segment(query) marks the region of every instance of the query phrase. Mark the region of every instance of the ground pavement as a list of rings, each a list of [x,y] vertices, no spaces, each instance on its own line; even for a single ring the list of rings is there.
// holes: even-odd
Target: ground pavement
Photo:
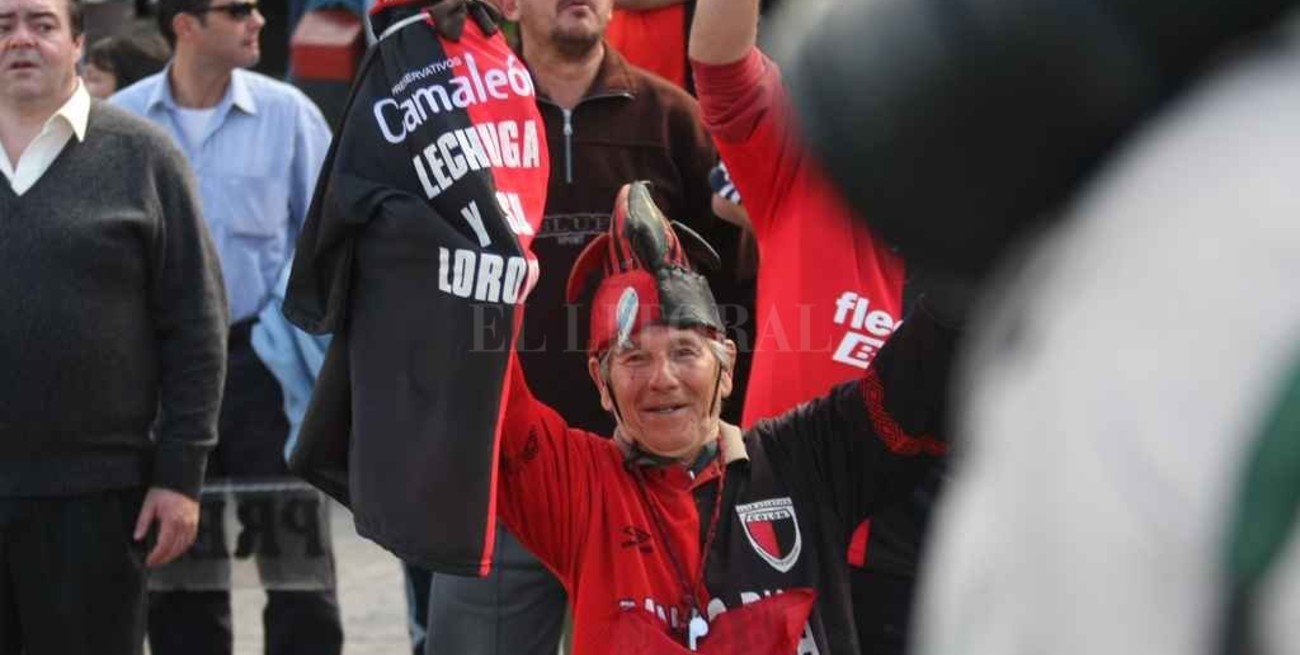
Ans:
[[[405,620],[406,609],[403,582],[399,563],[392,555],[372,542],[357,536],[349,512],[336,504],[330,517],[337,566],[338,594],[345,634],[344,655],[409,655],[410,649]],[[235,638],[235,655],[262,655],[262,637],[261,613],[266,595],[260,590],[236,589],[232,594]]]

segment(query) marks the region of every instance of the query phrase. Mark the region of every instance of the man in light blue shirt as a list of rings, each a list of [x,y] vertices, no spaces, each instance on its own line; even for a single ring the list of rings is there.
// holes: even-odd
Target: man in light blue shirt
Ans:
[[[198,176],[205,215],[219,252],[229,295],[232,324],[253,317],[268,300],[280,273],[288,261],[314,189],[316,178],[330,142],[330,131],[318,108],[298,89],[246,69],[227,70],[218,93],[200,88],[187,93],[182,70],[182,47],[178,41],[177,54],[164,71],[144,79],[114,95],[110,101],[166,127],[189,158]],[[208,23],[233,20],[211,8],[206,13]],[[252,15],[243,24],[255,24]]]
[[[163,126],[187,155],[197,173],[205,217],[216,244],[227,287],[232,322],[228,352],[228,371],[219,426],[219,444],[209,460],[208,477],[261,478],[287,475],[283,454],[288,431],[281,387],[252,348],[249,335],[292,254],[330,139],[329,128],[317,107],[296,88],[245,69],[260,59],[259,36],[265,21],[254,2],[243,0],[160,0],[158,8],[159,27],[174,47],[174,57],[164,70],[117,93],[110,101]],[[232,641],[229,594],[225,591],[168,591],[150,595],[150,647],[154,655],[231,655]],[[335,591],[270,590],[264,615],[267,655],[336,655],[341,652],[342,636]]]

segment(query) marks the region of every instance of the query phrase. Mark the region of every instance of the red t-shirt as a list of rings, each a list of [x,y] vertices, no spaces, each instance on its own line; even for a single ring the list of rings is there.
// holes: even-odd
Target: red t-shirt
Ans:
[[[742,427],[752,426],[758,419],[776,416],[799,403],[826,392],[834,384],[859,377],[902,318],[903,260],[846,207],[797,138],[791,108],[776,65],[755,48],[748,57],[732,64],[716,66],[692,62],[703,117],[746,207],[753,225],[760,256],[757,287],[757,327],[749,385],[744,404]]]
[[[606,41],[617,50],[632,64],[656,74],[683,88],[687,87],[686,28],[687,13],[685,5],[675,4],[661,8],[642,10],[615,10],[605,34]]]

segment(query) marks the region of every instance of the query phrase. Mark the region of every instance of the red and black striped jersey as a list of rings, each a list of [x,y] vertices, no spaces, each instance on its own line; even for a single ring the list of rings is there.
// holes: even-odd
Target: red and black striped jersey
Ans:
[[[381,3],[372,14],[383,33],[362,64],[299,241],[284,314],[307,331],[335,333],[291,462],[291,468],[352,508],[358,532],[409,561],[438,571],[474,575],[488,572],[494,531],[495,460],[507,366],[522,302],[537,278],[537,264],[527,248],[542,219],[550,160],[530,74],[493,26],[469,19],[456,41],[441,36],[426,3]]]

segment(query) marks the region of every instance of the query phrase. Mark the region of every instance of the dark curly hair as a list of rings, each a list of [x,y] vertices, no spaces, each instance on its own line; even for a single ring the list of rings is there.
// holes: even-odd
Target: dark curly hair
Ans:
[[[143,78],[159,71],[164,67],[170,56],[170,49],[166,41],[157,33],[147,29],[137,28],[98,40],[89,50],[86,56],[86,61],[97,68],[115,74],[118,89],[124,88]]]

